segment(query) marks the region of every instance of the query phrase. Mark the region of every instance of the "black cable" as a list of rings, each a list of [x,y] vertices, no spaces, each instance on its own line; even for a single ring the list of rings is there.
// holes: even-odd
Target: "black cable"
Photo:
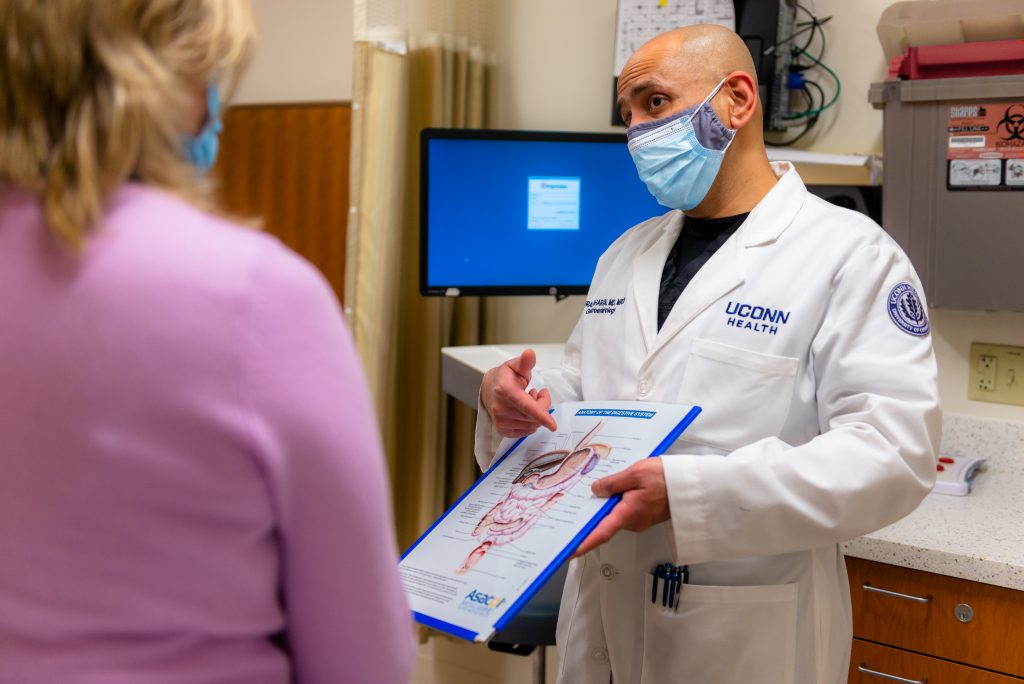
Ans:
[[[767,145],[775,147],[782,147],[789,146],[796,143],[811,131],[811,130],[817,122],[817,118],[816,117],[809,120],[806,127],[798,134],[789,140],[781,142],[769,142],[766,140]]]
[[[831,15],[827,17],[823,20],[819,20],[816,15],[800,3],[795,3],[796,8],[805,13],[810,19],[811,31],[807,41],[803,46],[801,46],[799,52],[806,53],[812,42],[816,31],[819,33],[821,44],[818,59],[820,62],[824,55],[826,47],[826,35],[822,27],[827,22],[832,19]],[[807,25],[804,23],[798,24],[798,26]]]
[[[826,101],[826,96],[824,90],[817,82],[805,79],[805,86],[811,86],[815,88],[820,98],[820,103],[816,106],[821,107]]]
[[[815,29],[819,29],[823,25],[833,18],[831,15],[823,19],[805,23],[802,28],[799,29],[765,49],[762,53],[763,56],[773,53],[776,49],[787,43],[791,42],[797,37],[808,31],[813,35]]]
[[[796,143],[806,135],[813,127],[813,125],[808,125],[804,130],[789,140],[781,142],[771,142],[766,140],[765,144],[772,147],[787,147]]]
[[[818,27],[818,21],[816,16],[809,10],[798,3],[796,5],[797,9],[802,11],[807,14],[811,21],[812,27],[813,27],[808,36],[806,43],[801,48],[802,51],[806,51],[809,47],[814,38],[815,31]]]
[[[792,145],[796,143],[809,133],[815,126],[817,122],[817,118],[813,118],[808,126],[800,133],[787,143],[788,145]]]
[[[806,84],[799,89],[800,92],[803,96],[807,104],[807,108],[804,112],[810,111],[817,106],[814,101],[813,94],[807,89]]]
[[[805,116],[815,116],[831,107],[837,102],[841,92],[841,83],[837,74],[829,67],[813,56],[807,53],[800,53],[805,55],[832,78],[835,84],[836,88],[835,92],[829,101],[825,103],[819,108],[810,112],[802,113],[794,113],[784,114],[782,118],[793,120]]]
[[[818,62],[822,61],[824,55],[826,50],[826,34],[820,23],[818,26],[820,37],[821,47],[818,58]]]
[[[801,111],[793,111],[788,114],[793,118],[798,118],[819,110],[821,106],[825,104],[826,96],[824,90],[817,82],[809,79],[802,79],[800,88],[793,88],[793,90],[799,90],[807,102],[807,108]],[[807,86],[812,86],[818,95],[819,101],[815,102],[813,98],[813,94],[807,89]]]
[[[782,146],[794,144],[810,132],[816,125],[822,112],[833,106],[838,99],[841,86],[838,76],[822,61],[827,48],[827,37],[823,25],[832,19],[833,15],[820,19],[809,9],[798,2],[793,2],[796,9],[808,17],[809,21],[795,23],[796,30],[789,36],[762,52],[766,54],[783,44],[789,43],[792,56],[789,71],[798,75],[794,82],[800,85],[792,90],[799,90],[805,99],[807,106],[803,111],[792,111],[784,114],[782,118],[805,125],[803,130],[791,139],[783,142],[765,142],[771,145]],[[835,82],[836,92],[829,101],[823,88],[815,81],[804,78],[804,73],[811,69],[821,67]],[[820,44],[817,57],[810,52],[817,32]],[[795,39],[805,32],[809,34],[802,45],[798,45]],[[812,64],[803,64],[805,56]],[[819,99],[815,103],[815,93]]]
[[[765,143],[770,146],[782,147],[791,145],[797,142],[805,136],[818,123],[818,116],[816,115],[807,119],[805,123],[805,128],[798,134],[789,140],[778,142],[771,142],[766,139]],[[807,104],[807,108],[800,114],[812,111],[821,104],[815,103],[812,93],[804,86],[799,89]],[[824,101],[824,95],[820,87],[814,84],[822,94],[822,104]]]

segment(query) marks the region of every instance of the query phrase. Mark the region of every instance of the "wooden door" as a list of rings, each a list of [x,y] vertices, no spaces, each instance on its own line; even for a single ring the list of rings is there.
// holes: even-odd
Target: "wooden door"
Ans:
[[[341,301],[343,292],[348,207],[351,124],[351,106],[347,103],[238,106],[227,111],[218,164],[215,173],[219,174],[221,199],[225,208],[234,215],[259,219],[264,229],[317,266],[330,283]]]

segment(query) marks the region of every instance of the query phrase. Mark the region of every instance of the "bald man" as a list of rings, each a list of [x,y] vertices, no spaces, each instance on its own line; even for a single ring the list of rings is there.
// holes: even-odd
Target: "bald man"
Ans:
[[[940,423],[934,357],[918,277],[902,250],[871,220],[811,196],[790,163],[768,163],[755,72],[746,46],[734,33],[716,26],[692,26],[658,36],[635,52],[620,74],[618,98],[631,152],[641,178],[669,212],[631,228],[607,250],[598,263],[589,296],[623,303],[584,311],[556,368],[534,372],[535,356],[530,350],[485,374],[477,429],[477,457],[483,468],[492,461],[500,440],[556,427],[547,410],[553,401],[637,400],[701,405],[704,411],[668,453],[593,483],[595,496],[622,495],[622,500],[582,544],[569,570],[559,617],[560,683],[676,682],[725,684],[845,682],[852,634],[847,576],[839,543],[886,526],[913,510],[933,485]],[[666,606],[652,571],[667,564],[687,569],[678,601]]]

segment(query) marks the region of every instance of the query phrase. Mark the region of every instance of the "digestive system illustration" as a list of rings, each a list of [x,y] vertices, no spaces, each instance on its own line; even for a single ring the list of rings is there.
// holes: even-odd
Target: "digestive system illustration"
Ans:
[[[599,422],[589,430],[572,450],[562,449],[545,452],[528,463],[514,479],[508,493],[478,521],[472,533],[474,537],[483,537],[478,546],[470,552],[455,572],[460,575],[467,572],[482,559],[491,548],[507,544],[522,538],[537,521],[602,460],[611,453],[611,446],[590,442],[597,435],[604,422]]]

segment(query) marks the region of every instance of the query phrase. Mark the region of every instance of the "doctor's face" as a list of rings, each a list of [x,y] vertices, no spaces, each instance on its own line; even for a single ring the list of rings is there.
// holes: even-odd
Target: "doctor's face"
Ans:
[[[649,43],[638,50],[628,61],[620,74],[617,90],[617,103],[621,116],[628,127],[666,117],[700,103],[715,86],[717,82],[686,68],[669,47]],[[718,98],[721,92],[711,102],[713,109]]]

